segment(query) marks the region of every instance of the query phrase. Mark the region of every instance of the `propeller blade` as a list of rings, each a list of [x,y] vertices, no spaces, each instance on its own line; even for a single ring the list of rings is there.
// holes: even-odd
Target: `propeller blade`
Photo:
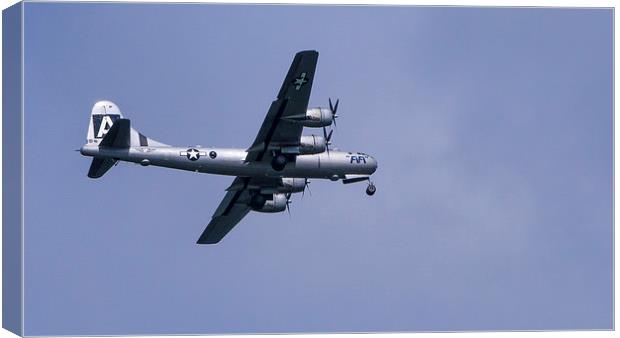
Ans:
[[[333,131],[334,130],[330,131],[329,137],[327,134],[326,127],[323,127],[323,132],[325,141],[326,149],[326,150],[329,156],[329,143],[330,145],[329,138],[330,138]]]
[[[326,150],[329,156],[330,148],[329,150],[329,146],[331,143],[331,138],[333,134],[333,130],[334,129],[330,130],[329,134],[327,133],[326,128],[327,127],[323,127],[323,132],[326,145]]]
[[[302,200],[305,194],[305,190],[308,189],[310,196],[312,196],[311,193],[309,186],[310,182],[308,179],[306,179],[304,189],[302,191]]]
[[[293,193],[289,193],[291,192],[285,194],[286,200],[286,209],[289,216],[290,219],[291,217],[290,208],[289,204],[293,202],[289,200],[292,194]]]
[[[332,120],[335,127],[337,127],[337,125],[336,120],[338,116],[337,113],[339,103],[339,99],[337,99],[335,105],[332,102],[331,98],[328,99],[329,103],[329,107],[332,113]]]

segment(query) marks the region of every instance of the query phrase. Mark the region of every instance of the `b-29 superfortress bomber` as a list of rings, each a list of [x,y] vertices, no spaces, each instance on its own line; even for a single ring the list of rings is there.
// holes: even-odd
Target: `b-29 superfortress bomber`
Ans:
[[[288,210],[291,194],[304,193],[311,179],[341,180],[345,184],[368,181],[366,193],[372,196],[377,190],[369,178],[377,170],[377,161],[366,153],[330,150],[333,129],[328,134],[326,127],[333,125],[337,117],[338,101],[334,104],[329,99],[329,108],[307,108],[318,58],[318,51],[303,51],[296,54],[275,101],[273,101],[254,141],[248,149],[188,147],[175,147],[154,140],[145,136],[131,127],[130,120],[123,117],[117,105],[109,101],[98,101],[92,108],[86,143],[80,150],[82,155],[93,157],[88,174],[89,178],[100,178],[119,161],[139,163],[143,166],[157,166],[211,174],[235,176],[223,199],[215,211],[210,222],[198,240],[198,244],[216,244],[250,211],[273,213]],[[303,128],[322,128],[322,135],[302,135]]]

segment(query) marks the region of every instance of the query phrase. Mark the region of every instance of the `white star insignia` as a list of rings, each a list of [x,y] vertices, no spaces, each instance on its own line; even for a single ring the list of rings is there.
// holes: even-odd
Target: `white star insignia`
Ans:
[[[198,150],[194,148],[189,148],[191,149],[187,149],[187,151],[182,151],[180,152],[180,156],[186,156],[188,160],[194,161],[198,160],[201,156],[205,156],[206,154],[205,152],[199,151]]]
[[[301,74],[300,77],[296,78],[293,84],[296,86],[295,89],[298,90],[302,87],[301,86],[308,82],[308,81],[306,78],[306,74],[305,72]]]
[[[188,151],[188,155],[190,160],[193,159],[198,159],[199,157],[199,152],[194,149],[190,149],[192,150]]]

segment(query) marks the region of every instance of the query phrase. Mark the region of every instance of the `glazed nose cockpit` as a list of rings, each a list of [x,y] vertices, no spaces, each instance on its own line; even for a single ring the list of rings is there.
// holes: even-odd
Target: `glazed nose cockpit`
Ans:
[[[367,164],[372,168],[372,172],[374,173],[378,167],[378,163],[376,159],[373,157],[369,155]]]
[[[350,152],[348,158],[351,163],[356,165],[360,165],[364,167],[366,173],[371,174],[375,172],[378,166],[377,160],[373,157],[367,154],[362,152],[358,152],[354,153]]]

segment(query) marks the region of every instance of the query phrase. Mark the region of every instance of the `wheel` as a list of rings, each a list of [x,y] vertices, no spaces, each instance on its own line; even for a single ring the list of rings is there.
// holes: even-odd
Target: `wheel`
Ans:
[[[366,190],[366,194],[370,196],[374,195],[376,191],[376,186],[374,184],[370,184],[367,188]]]
[[[272,167],[275,171],[282,171],[285,167],[287,162],[287,158],[284,155],[280,154],[276,156],[275,156],[272,161],[271,163]]]

